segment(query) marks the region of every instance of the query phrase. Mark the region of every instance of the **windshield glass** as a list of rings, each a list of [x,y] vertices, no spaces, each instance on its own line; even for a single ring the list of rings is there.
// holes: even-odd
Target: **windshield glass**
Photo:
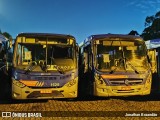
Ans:
[[[139,71],[144,70],[145,70],[148,68],[147,53],[146,48],[144,43],[139,41],[124,41],[109,40],[105,41],[98,41],[95,46],[96,46],[96,68],[102,71],[111,71],[116,69],[116,71],[124,71],[124,69],[128,71],[139,70]]]
[[[36,39],[32,39],[32,43],[31,40],[26,42],[18,42],[17,47],[17,51],[15,55],[15,60],[16,66],[24,68],[26,68],[34,63],[34,65],[46,65],[48,69],[50,65],[50,67],[51,69],[51,65],[65,66],[73,66],[74,56],[74,44],[72,43],[66,44],[68,43],[56,43],[48,39],[39,39],[39,41],[36,41]],[[56,67],[52,66],[54,68]],[[24,67],[25,66],[27,67]]]

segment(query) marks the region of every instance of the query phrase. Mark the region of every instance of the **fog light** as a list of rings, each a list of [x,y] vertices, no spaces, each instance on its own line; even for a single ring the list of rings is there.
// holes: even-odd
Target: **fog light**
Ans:
[[[77,92],[75,91],[69,93],[73,96],[74,94],[75,96]]]
[[[15,98],[19,96],[20,94],[14,92],[13,95]]]
[[[15,80],[14,83],[15,85],[21,88],[24,88],[26,86],[24,84],[20,82]]]
[[[107,89],[103,89],[103,92],[107,92]]]

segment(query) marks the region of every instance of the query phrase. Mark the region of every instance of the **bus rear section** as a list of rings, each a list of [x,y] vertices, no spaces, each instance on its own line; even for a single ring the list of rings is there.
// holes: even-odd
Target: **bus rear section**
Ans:
[[[61,98],[77,98],[78,80],[78,70],[77,59],[76,42],[74,37],[70,35],[53,34],[41,33],[22,33],[17,36],[15,44],[14,51],[12,75],[12,99],[38,99]]]
[[[126,35],[107,34],[105,35],[95,35],[91,36],[84,41],[84,43],[81,48],[83,52],[82,51],[82,55],[84,60],[83,65],[84,65],[83,76],[85,76],[83,79],[84,87],[86,84],[86,89],[83,91],[90,91],[87,93],[96,96],[102,96],[106,97],[111,96],[121,96],[142,95],[146,95],[150,94],[151,91],[152,75],[151,63],[152,59],[150,59],[147,55],[147,50],[144,42],[141,37]]]

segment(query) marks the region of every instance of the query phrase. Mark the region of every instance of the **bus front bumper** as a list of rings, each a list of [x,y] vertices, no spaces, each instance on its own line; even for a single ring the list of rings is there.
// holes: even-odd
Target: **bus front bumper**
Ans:
[[[151,84],[146,86],[145,85],[129,86],[106,86],[102,87],[104,86],[97,87],[99,86],[95,87],[94,88],[94,96],[100,96],[104,97],[115,96],[125,96],[140,95],[146,95],[150,94],[151,90]]]
[[[78,93],[77,94],[78,84],[78,78],[74,78],[76,79],[76,83],[75,84],[71,86],[65,85],[63,87],[59,88],[32,88],[27,86],[23,87],[20,87],[15,84],[16,80],[11,80],[13,81],[12,88],[12,98],[15,99],[44,99],[61,98],[76,98]]]

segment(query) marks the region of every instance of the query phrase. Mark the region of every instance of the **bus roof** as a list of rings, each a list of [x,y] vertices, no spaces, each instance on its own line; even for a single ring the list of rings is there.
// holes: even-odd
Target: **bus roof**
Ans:
[[[84,43],[88,42],[92,40],[95,40],[109,38],[107,39],[112,38],[121,38],[128,39],[126,38],[131,39],[135,40],[135,39],[143,41],[143,39],[139,36],[132,35],[118,34],[98,34],[96,35],[92,35],[88,37],[84,40]]]
[[[47,33],[21,33],[16,36],[18,37],[38,37],[36,36],[43,37],[51,37],[55,36],[56,37],[69,38],[75,39],[75,37],[71,35],[63,34]]]

